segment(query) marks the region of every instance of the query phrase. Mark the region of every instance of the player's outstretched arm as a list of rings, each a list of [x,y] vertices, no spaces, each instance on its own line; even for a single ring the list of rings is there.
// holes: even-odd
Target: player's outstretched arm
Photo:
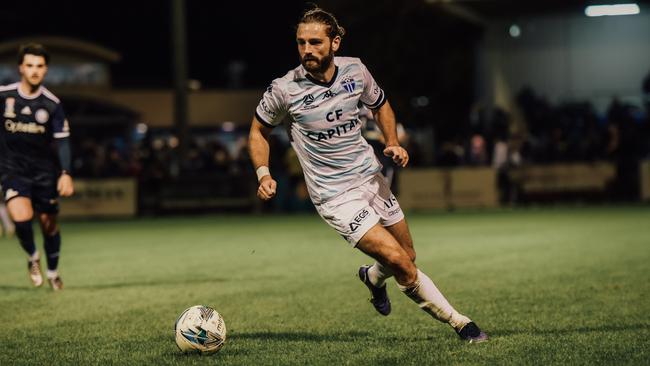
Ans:
[[[251,126],[249,134],[249,142],[248,147],[250,156],[258,178],[259,186],[257,192],[257,197],[265,201],[275,196],[277,184],[273,179],[268,168],[270,151],[268,140],[271,129],[265,126],[254,117]]]
[[[386,147],[383,152],[385,155],[392,158],[395,164],[401,167],[405,167],[408,163],[409,159],[408,152],[400,146],[396,126],[396,120],[394,112],[388,101],[387,101],[378,109],[372,111],[374,115],[377,123],[382,132],[383,135],[386,142]]]
[[[55,138],[59,160],[61,166],[62,172],[57,181],[57,190],[60,196],[65,197],[71,196],[74,192],[74,187],[72,178],[69,173],[71,168],[71,157],[69,137]]]

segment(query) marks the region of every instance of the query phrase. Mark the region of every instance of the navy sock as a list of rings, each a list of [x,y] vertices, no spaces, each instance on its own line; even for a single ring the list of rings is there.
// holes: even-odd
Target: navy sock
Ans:
[[[29,256],[32,256],[36,252],[36,248],[35,244],[34,239],[33,229],[31,220],[29,221],[15,222],[15,226],[16,234],[22,247]]]
[[[61,239],[60,232],[58,232],[52,236],[43,235],[44,239],[44,246],[46,254],[48,270],[54,271],[58,268],[59,255],[61,244]]]

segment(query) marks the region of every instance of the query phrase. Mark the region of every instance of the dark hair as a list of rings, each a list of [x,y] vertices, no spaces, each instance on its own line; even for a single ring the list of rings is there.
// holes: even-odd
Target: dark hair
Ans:
[[[24,60],[24,56],[28,54],[36,56],[41,56],[44,58],[46,66],[49,62],[49,54],[43,45],[35,43],[27,43],[29,44],[24,44],[19,47],[17,58],[18,64],[22,64]]]
[[[298,25],[302,23],[320,23],[326,25],[327,29],[326,30],[327,35],[330,39],[334,39],[337,36],[342,37],[345,33],[345,29],[339,25],[334,15],[314,5],[314,7],[310,9],[305,11],[301,17]]]

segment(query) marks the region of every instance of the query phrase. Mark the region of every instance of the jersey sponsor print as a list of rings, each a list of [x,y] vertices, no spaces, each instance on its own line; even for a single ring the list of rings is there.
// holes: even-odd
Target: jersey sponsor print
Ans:
[[[58,157],[51,143],[54,138],[64,138],[69,136],[69,126],[59,99],[42,85],[35,94],[27,96],[23,94],[19,88],[19,83],[16,83],[0,87],[0,114],[3,118],[2,125],[0,129],[0,169],[5,173],[11,172],[21,175],[33,174],[34,171],[54,171],[58,169]]]

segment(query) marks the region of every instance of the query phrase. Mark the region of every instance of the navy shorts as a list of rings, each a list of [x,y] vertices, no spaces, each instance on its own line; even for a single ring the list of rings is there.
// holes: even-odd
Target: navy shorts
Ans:
[[[42,174],[37,174],[33,177],[27,177],[10,174],[4,174],[1,179],[5,202],[9,202],[12,198],[21,197],[30,198],[34,211],[41,213],[53,214],[57,214],[59,211],[57,183],[58,178],[51,174],[44,173]]]

